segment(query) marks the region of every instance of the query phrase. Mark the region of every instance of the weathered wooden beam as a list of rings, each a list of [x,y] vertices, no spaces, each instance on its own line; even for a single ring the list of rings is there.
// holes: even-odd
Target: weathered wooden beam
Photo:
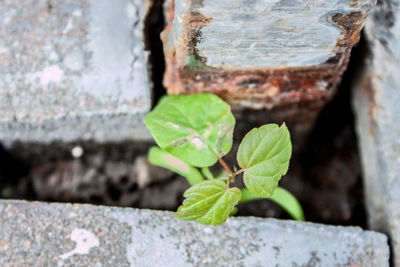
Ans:
[[[359,40],[360,33],[368,13],[375,4],[375,0],[337,0],[333,1],[317,0],[308,1],[264,0],[242,1],[216,0],[175,0],[170,4],[166,17],[169,23],[162,35],[167,64],[164,83],[169,93],[176,94],[202,92],[210,92],[218,94],[230,103],[234,109],[275,109],[279,120],[285,120],[298,116],[300,111],[305,121],[315,117],[318,112],[333,95],[342,75],[348,64],[351,49]]]

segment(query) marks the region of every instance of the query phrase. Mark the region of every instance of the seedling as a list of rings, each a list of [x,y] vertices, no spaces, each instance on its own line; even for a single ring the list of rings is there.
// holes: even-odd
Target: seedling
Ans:
[[[303,210],[296,198],[289,192],[278,186],[278,182],[288,169],[292,151],[290,135],[286,125],[268,124],[252,129],[243,139],[238,149],[237,160],[240,169],[234,172],[222,158],[231,151],[233,140],[233,132],[235,124],[235,119],[228,104],[213,94],[194,94],[190,95],[172,95],[163,97],[153,111],[148,114],[144,121],[159,147],[152,147],[149,152],[149,159],[150,163],[169,169],[185,177],[191,186],[184,194],[185,199],[175,215],[182,220],[196,221],[203,224],[212,225],[217,225],[225,221],[229,215],[236,213],[236,204],[263,198],[268,198],[277,203],[291,215],[295,220],[304,220]],[[243,178],[246,188],[240,189],[236,187],[232,187],[232,183],[239,174],[243,174]],[[225,170],[214,175],[208,168],[218,161]]]

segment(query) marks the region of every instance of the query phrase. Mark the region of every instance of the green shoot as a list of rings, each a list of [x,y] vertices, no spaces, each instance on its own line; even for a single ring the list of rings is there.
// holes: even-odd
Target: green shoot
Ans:
[[[169,169],[185,177],[191,186],[184,194],[185,199],[183,203],[178,209],[176,216],[183,220],[193,220],[203,224],[218,225],[237,212],[236,204],[262,198],[268,198],[277,203],[291,215],[295,220],[304,220],[303,210],[296,198],[283,188],[278,187],[278,182],[288,169],[292,149],[289,132],[285,124],[279,126],[275,124],[268,124],[252,130],[245,136],[240,145],[237,155],[238,165],[242,168],[234,172],[222,158],[231,150],[235,120],[228,104],[213,94],[196,94],[192,95],[164,96],[154,110],[143,120],[160,148],[154,147],[150,149],[149,156],[150,163]],[[246,188],[241,189],[230,186],[235,177],[242,173]],[[212,174],[208,167],[213,165],[218,161],[225,171],[220,173]],[[201,167],[201,171],[195,167]]]

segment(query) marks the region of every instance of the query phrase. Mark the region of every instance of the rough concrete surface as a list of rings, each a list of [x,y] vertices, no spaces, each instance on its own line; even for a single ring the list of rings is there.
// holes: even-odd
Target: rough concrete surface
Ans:
[[[141,139],[150,137],[141,120],[151,106],[151,86],[147,69],[148,53],[144,47],[143,35],[144,21],[148,8],[148,2],[140,0],[70,0],[66,1],[30,0],[15,1],[4,0],[0,6],[0,140],[9,143],[17,140],[47,143],[56,140],[68,141],[93,139],[100,141],[115,141],[127,139]]]
[[[382,1],[378,3],[365,27],[365,36],[368,53],[365,62],[365,67],[354,87],[353,101],[357,123],[357,128],[364,172],[364,181],[366,201],[370,227],[378,230],[387,232],[390,236],[395,266],[400,266],[400,104],[400,1]]]
[[[388,266],[388,253],[387,238],[382,234],[363,230],[357,227],[338,227],[271,219],[243,218],[231,218],[225,223],[217,227],[203,225],[196,223],[180,221],[168,212],[117,208],[87,205],[53,204],[19,201],[4,201],[0,202],[0,266],[192,266],[381,266]]]

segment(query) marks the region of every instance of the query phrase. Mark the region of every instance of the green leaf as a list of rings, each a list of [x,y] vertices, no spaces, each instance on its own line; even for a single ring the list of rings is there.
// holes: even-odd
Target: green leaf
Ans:
[[[164,151],[157,147],[152,147],[149,151],[148,158],[149,162],[154,165],[158,166],[163,167],[179,174],[180,175],[185,177],[189,183],[192,186],[205,180],[199,171],[199,170],[187,164],[178,158],[174,156],[169,153]]]
[[[275,124],[268,124],[258,128],[254,128],[245,136],[240,145],[237,156],[237,160],[240,167],[244,169],[244,182],[247,188],[252,192],[257,195],[265,197],[270,197],[282,176],[287,172],[291,155],[292,149],[290,138],[290,134],[285,124],[280,127]]]
[[[185,199],[182,205],[178,209],[176,216],[183,220],[193,220],[203,224],[212,225],[217,225],[225,221],[229,215],[241,198],[241,191],[237,188],[227,188],[226,183],[220,180],[207,180],[188,189],[184,194]]]
[[[193,94],[191,95],[172,95],[163,97],[153,111],[148,114],[144,120],[145,125],[148,127],[156,142],[162,149],[181,159],[190,165],[198,167],[207,167],[213,165],[217,160],[217,156],[221,157],[227,154],[230,150],[232,146],[232,138],[235,121],[230,109],[230,106],[218,97],[212,94]]]
[[[274,191],[272,195],[269,199],[276,203],[281,207],[294,219],[298,221],[304,221],[304,213],[301,205],[295,196],[285,189],[278,186]],[[255,200],[265,199],[265,198],[254,194],[246,188],[241,190],[242,197],[239,204],[244,203]]]

